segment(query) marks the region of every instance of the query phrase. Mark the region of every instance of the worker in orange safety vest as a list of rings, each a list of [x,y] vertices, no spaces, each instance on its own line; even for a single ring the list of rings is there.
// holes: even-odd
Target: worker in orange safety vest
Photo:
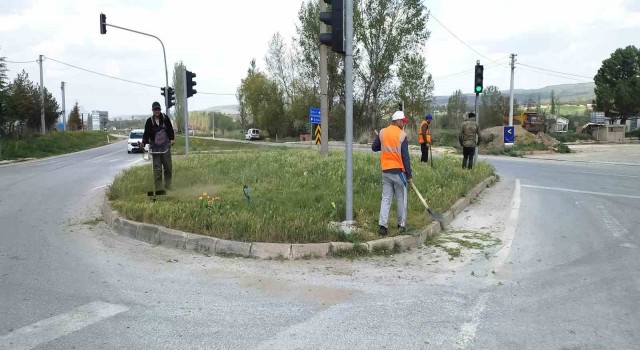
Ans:
[[[381,152],[380,157],[382,176],[382,196],[380,213],[379,218],[379,235],[385,237],[388,233],[388,216],[392,200],[395,195],[397,203],[397,227],[401,233],[407,232],[406,222],[407,212],[407,184],[412,184],[412,174],[411,170],[407,136],[403,129],[405,125],[409,120],[402,111],[397,111],[393,114],[391,123],[389,126],[381,130],[372,145],[373,152]]]
[[[428,163],[429,152],[428,154],[429,149],[432,143],[431,132],[429,127],[432,120],[432,114],[427,114],[425,118],[421,123],[419,127],[418,134],[418,138],[421,150],[421,162]]]

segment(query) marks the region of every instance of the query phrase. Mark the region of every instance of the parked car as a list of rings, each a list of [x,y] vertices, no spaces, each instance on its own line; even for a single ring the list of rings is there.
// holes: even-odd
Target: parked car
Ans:
[[[261,138],[261,133],[259,129],[251,128],[253,129],[249,129],[245,135],[245,140],[250,140],[248,141],[255,140],[260,140]]]
[[[137,152],[142,152],[142,149],[139,148],[138,144],[142,142],[143,132],[144,134],[144,129],[134,129],[130,131],[128,140],[127,141],[127,149],[128,153]],[[145,150],[149,151],[148,150],[149,145],[145,145]]]

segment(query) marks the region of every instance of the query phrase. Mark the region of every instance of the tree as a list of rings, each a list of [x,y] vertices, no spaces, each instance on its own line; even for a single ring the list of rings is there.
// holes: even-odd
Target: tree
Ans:
[[[278,87],[277,83],[267,78],[265,74],[259,71],[255,72],[250,71],[248,76],[243,81],[244,84],[243,89],[248,110],[252,117],[255,124],[262,129],[267,130],[270,135],[274,136],[278,134],[283,135],[287,132],[288,127],[283,124],[285,113],[282,93]]]
[[[433,92],[434,86],[431,74],[427,73],[425,58],[420,54],[413,54],[404,57],[400,64],[398,71],[398,78],[400,82],[396,95],[396,99],[405,103],[404,108],[405,113],[411,120],[414,130],[429,110],[433,100]]]
[[[279,89],[283,92],[286,104],[290,103],[293,98],[293,88],[295,72],[295,67],[292,55],[288,50],[283,38],[279,33],[275,33],[272,37],[268,44],[268,52],[265,58],[267,66],[267,71],[271,80],[275,81]]]
[[[497,86],[489,86],[485,88],[481,97],[479,111],[481,128],[483,129],[491,127],[503,125],[504,121],[504,117],[508,117],[510,105],[509,96],[503,96],[500,90]],[[516,109],[514,105],[514,110]]]
[[[628,46],[624,49],[620,48],[611,54],[610,58],[604,60],[601,67],[594,78],[595,82],[596,108],[601,111],[604,111],[607,118],[618,119],[624,124],[629,117],[636,115],[640,112],[640,73],[640,50],[634,46]]]
[[[354,7],[354,27],[356,46],[354,52],[354,70],[356,77],[360,84],[360,94],[365,108],[361,108],[359,118],[364,114],[370,116],[371,128],[377,129],[380,116],[380,106],[384,104],[385,95],[390,91],[389,84],[394,76],[391,67],[395,66],[406,56],[417,52],[424,45],[430,34],[426,27],[428,16],[426,8],[421,0],[356,0]]]
[[[553,115],[556,115],[557,111],[556,106],[556,101],[555,90],[552,90],[551,93],[551,109],[550,113]]]
[[[457,90],[449,97],[447,105],[447,117],[445,121],[443,121],[443,128],[459,128],[464,120],[467,114],[467,97],[463,94],[461,90]]]
[[[83,125],[82,120],[80,117],[79,106],[77,101],[76,101],[69,116],[68,122],[67,125],[69,130],[74,131],[79,130],[83,130]]]
[[[174,112],[173,121],[174,119],[173,127],[179,132],[184,132],[184,71],[185,67],[182,61],[174,63],[173,82],[173,86],[175,90],[175,96],[176,102]]]

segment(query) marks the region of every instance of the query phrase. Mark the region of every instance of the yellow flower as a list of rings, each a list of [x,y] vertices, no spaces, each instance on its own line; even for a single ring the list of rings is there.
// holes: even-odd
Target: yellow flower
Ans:
[[[332,202],[331,204],[334,209],[336,208],[335,202]]]
[[[204,198],[200,197],[199,196],[199,200],[202,200]]]

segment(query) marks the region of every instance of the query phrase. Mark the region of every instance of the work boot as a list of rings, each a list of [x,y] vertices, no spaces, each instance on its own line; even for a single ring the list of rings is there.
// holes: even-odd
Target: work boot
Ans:
[[[387,227],[380,225],[379,228],[379,232],[378,232],[380,236],[384,237],[387,236],[388,232],[388,231]]]
[[[405,226],[398,225],[398,229],[400,233],[407,233],[411,231],[411,229]]]

